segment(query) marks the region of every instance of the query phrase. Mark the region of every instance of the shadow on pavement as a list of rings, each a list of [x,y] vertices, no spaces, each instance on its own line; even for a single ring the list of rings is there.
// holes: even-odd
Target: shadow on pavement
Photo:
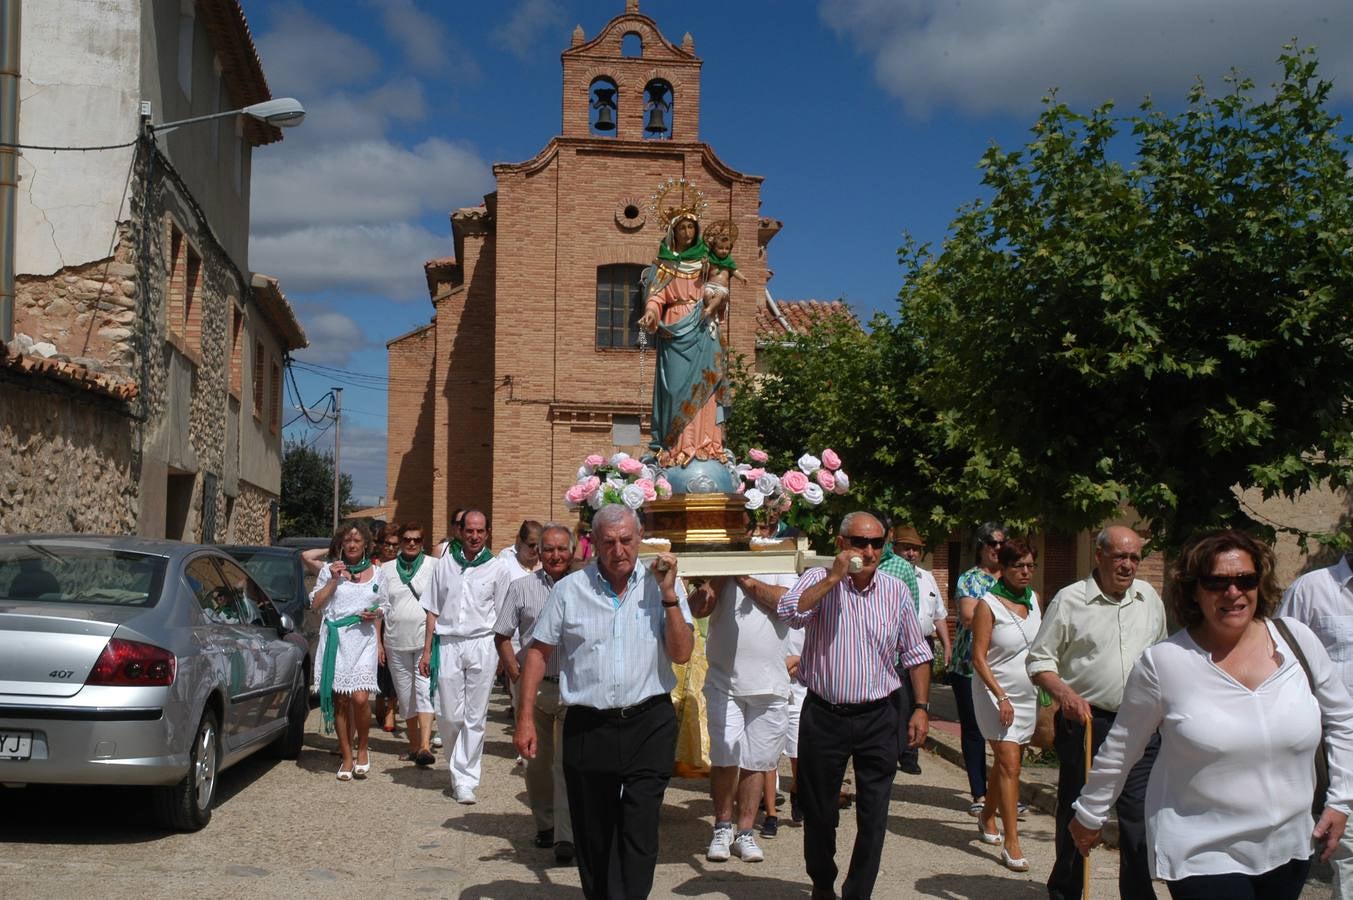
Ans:
[[[951,900],[989,900],[993,898],[1012,899],[1025,898],[1045,898],[1047,894],[1046,884],[1029,878],[1011,874],[1007,876],[996,874],[949,874],[924,877],[916,880],[913,887],[919,894]]]

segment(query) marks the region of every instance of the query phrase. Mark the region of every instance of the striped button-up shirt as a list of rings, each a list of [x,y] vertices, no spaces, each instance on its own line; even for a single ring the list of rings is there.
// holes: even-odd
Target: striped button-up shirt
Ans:
[[[637,562],[623,593],[618,596],[602,576],[595,561],[557,582],[531,633],[531,640],[553,646],[559,659],[560,695],[565,705],[612,709],[634,705],[653,695],[670,693],[677,685],[665,644],[666,613],[658,580],[650,576],[643,562]],[[680,579],[675,586],[682,616],[689,627],[693,624]]]
[[[905,669],[929,662],[933,657],[927,642],[923,638],[908,589],[900,580],[879,571],[862,591],[846,576],[812,609],[802,612],[797,609],[800,595],[827,576],[825,568],[809,569],[780,600],[777,613],[793,628],[806,629],[798,676],[808,689],[830,703],[860,703],[883,699],[902,686],[893,662],[896,658]]]
[[[541,613],[556,582],[541,568],[515,580],[509,586],[504,604],[494,628],[495,634],[510,638],[520,634],[522,648],[517,654],[520,663],[526,647],[529,643],[532,630]],[[545,676],[555,678],[559,676],[559,654],[552,654],[546,666]]]

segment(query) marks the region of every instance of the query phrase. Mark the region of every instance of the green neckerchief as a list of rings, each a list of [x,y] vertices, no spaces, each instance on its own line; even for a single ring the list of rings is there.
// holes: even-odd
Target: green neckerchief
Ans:
[[[348,573],[354,577],[370,568],[372,564],[369,557],[365,556],[358,562],[347,566]]]
[[[696,261],[705,258],[708,254],[708,248],[704,241],[700,239],[690,247],[678,254],[671,250],[666,241],[661,242],[658,254],[660,260],[675,262]]]
[[[1015,594],[1003,581],[998,579],[990,589],[991,593],[1008,601],[1022,605],[1031,610],[1033,594],[1032,590],[1026,586],[1022,594]]]
[[[325,734],[333,734],[335,716],[333,696],[333,682],[339,639],[339,630],[361,622],[360,615],[350,615],[336,620],[329,620],[324,623],[327,628],[325,646],[322,662],[320,688],[320,704],[323,720]]]
[[[405,586],[409,585],[419,570],[425,558],[425,553],[421,550],[416,557],[411,561],[406,562],[404,555],[400,553],[396,558],[396,569],[399,579]]]
[[[717,256],[711,250],[708,255],[708,259],[711,265],[731,272],[737,270],[738,266],[730,254],[722,258]]]
[[[439,662],[440,658],[440,636],[434,632],[432,640],[429,664],[429,699],[432,699],[435,695],[437,687],[440,666]]]
[[[467,561],[463,553],[463,545],[457,540],[451,543],[450,550],[454,559],[460,566],[462,570],[479,566],[490,561],[493,557],[487,546],[483,547],[480,552],[473,560]]]

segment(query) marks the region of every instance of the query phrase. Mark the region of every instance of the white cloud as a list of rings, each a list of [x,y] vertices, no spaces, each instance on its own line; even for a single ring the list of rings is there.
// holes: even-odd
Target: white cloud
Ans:
[[[251,237],[250,246],[251,268],[280,277],[287,293],[296,294],[339,289],[382,296],[395,301],[407,301],[426,296],[426,283],[422,266],[430,258],[449,255],[451,248],[450,234],[436,234],[420,225],[407,222],[381,224],[318,225]],[[317,340],[308,323],[304,323],[313,346]]]
[[[273,12],[273,24],[271,30],[255,40],[274,96],[296,95],[305,103],[306,96],[341,85],[361,82],[378,72],[378,60],[375,53],[354,36],[344,33],[296,4],[288,4]]]
[[[371,0],[370,5],[380,9],[383,25],[388,35],[401,46],[408,60],[414,67],[424,70],[436,70],[442,67],[445,60],[447,36],[441,22],[437,18],[418,8],[412,0]]]
[[[551,30],[564,24],[564,9],[557,0],[523,0],[507,22],[495,30],[493,34],[498,43],[520,59],[529,57],[538,38]]]
[[[909,113],[922,116],[939,106],[954,106],[973,114],[1004,112],[1027,116],[1050,87],[1058,87],[1058,99],[1083,108],[1112,98],[1121,106],[1133,106],[1148,94],[1163,104],[1180,103],[1197,75],[1205,78],[1213,91],[1222,91],[1221,78],[1234,66],[1262,86],[1281,76],[1273,61],[1290,38],[1319,46],[1323,75],[1334,79],[1339,96],[1353,96],[1353,18],[1341,0],[1112,0],[1089,3],[1066,0],[995,0],[985,3],[956,3],[937,0],[822,0],[821,18],[872,57],[879,84],[901,99]]]
[[[371,345],[372,341],[359,325],[347,315],[328,309],[305,304],[298,304],[298,314],[309,341],[309,346],[292,354],[298,361],[341,368],[348,366],[351,355]]]
[[[255,234],[262,237],[284,229],[359,223],[387,223],[415,218],[425,213],[447,214],[452,208],[477,203],[493,184],[491,169],[471,148],[433,138],[409,148],[381,139],[323,146],[304,156],[258,167],[254,175],[252,217]]]

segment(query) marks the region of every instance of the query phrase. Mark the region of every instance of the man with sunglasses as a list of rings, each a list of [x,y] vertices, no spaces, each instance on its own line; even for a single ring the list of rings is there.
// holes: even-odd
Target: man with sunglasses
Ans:
[[[1296,619],[1309,627],[1320,639],[1348,689],[1353,692],[1353,554],[1346,554],[1332,565],[1305,573],[1296,579],[1284,593],[1277,615]],[[1333,868],[1333,897],[1353,900],[1353,827],[1345,831],[1343,840],[1331,861]]]
[[[836,831],[839,821],[838,797],[847,763],[853,759],[856,778],[857,836],[841,897],[862,898],[871,896],[878,873],[892,784],[897,770],[898,713],[891,696],[902,687],[895,661],[907,672],[913,695],[908,728],[912,746],[923,744],[928,728],[931,650],[923,637],[906,584],[877,569],[887,537],[883,525],[871,514],[855,511],[842,519],[837,538],[838,553],[830,569],[809,569],[780,600],[777,613],[793,628],[803,629],[806,636],[797,674],[808,690],[800,721],[798,792],[804,816],[804,856],[814,898],[834,898]],[[858,560],[859,569],[851,572],[852,560]]]
[[[1092,748],[1095,753],[1115,721],[1127,677],[1143,650],[1167,637],[1164,607],[1154,587],[1135,577],[1142,557],[1143,540],[1132,528],[1119,525],[1105,527],[1096,537],[1095,568],[1089,576],[1058,591],[1048,607],[1027,656],[1027,670],[1034,683],[1059,701],[1054,745],[1060,761],[1055,841],[1056,857],[1047,885],[1050,900],[1074,900],[1081,897],[1084,862],[1068,829],[1074,814],[1072,806],[1085,783],[1084,746],[1086,724],[1092,725]],[[1150,876],[1144,816],[1146,787],[1160,742],[1157,735],[1130,774],[1117,804],[1120,852],[1119,893],[1126,900],[1152,900],[1155,896]]]

